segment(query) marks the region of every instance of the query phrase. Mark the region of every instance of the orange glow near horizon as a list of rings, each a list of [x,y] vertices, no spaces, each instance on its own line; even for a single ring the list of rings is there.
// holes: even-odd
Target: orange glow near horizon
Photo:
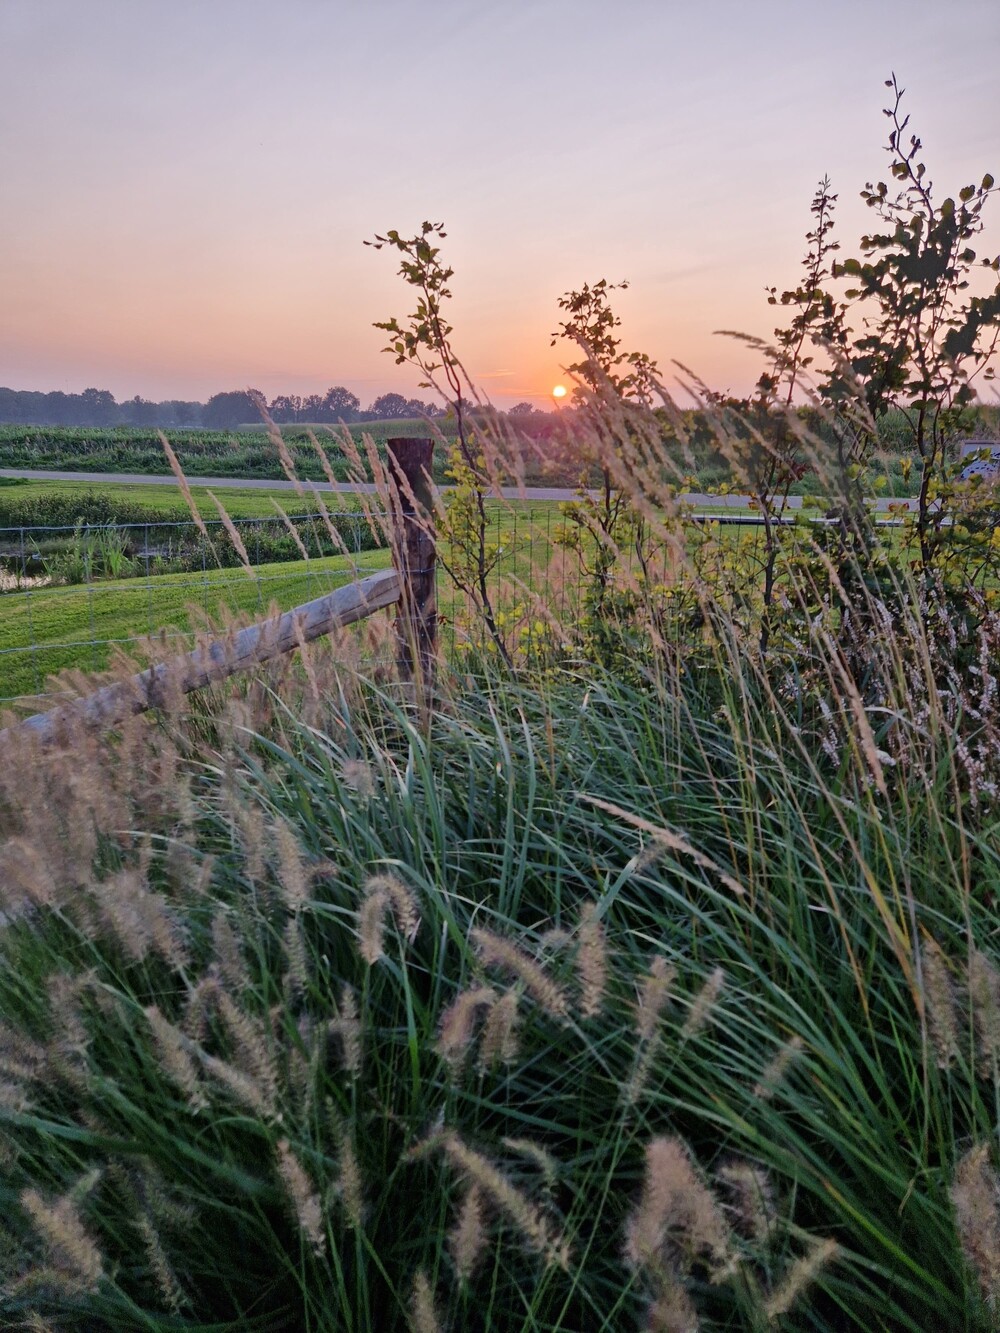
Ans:
[[[564,385],[558,383],[552,390],[552,398],[559,400],[565,397],[568,391]]]

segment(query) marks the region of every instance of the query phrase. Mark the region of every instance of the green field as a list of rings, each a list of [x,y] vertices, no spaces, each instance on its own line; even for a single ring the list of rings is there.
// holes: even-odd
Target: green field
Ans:
[[[0,697],[8,699],[42,692],[46,676],[69,667],[97,671],[107,666],[113,648],[141,636],[165,634],[182,640],[169,651],[183,647],[195,614],[216,616],[221,608],[262,618],[273,603],[286,610],[389,564],[388,551],[364,552],[357,566],[343,557],[301,562],[261,565],[251,580],[242,569],[217,569],[198,574],[164,575],[148,579],[128,579],[57,588],[43,588],[0,597]]]

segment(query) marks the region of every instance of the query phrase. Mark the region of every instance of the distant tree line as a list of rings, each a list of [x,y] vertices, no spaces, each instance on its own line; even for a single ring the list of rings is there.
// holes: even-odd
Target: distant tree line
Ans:
[[[80,393],[20,391],[0,386],[0,422],[10,424],[34,424],[52,426],[105,427],[126,426],[228,430],[261,420],[251,391],[227,391],[212,395],[207,402],[176,400],[153,401],[137,396],[119,403],[109,391],[89,387]],[[386,420],[441,416],[443,408],[393,392],[379,396],[364,410],[358,397],[343,386],[332,387],[325,393],[303,396],[280,394],[266,405],[271,416],[278,423],[348,424],[368,420]]]

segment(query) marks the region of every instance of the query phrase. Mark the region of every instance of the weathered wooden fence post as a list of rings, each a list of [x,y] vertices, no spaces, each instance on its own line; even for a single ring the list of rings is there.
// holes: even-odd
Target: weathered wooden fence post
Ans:
[[[393,559],[401,579],[400,611],[396,621],[400,678],[407,681],[415,679],[426,695],[433,682],[437,647],[437,625],[435,568],[436,548],[432,524],[434,505],[431,477],[432,473],[433,439],[397,437],[387,440],[390,485],[393,507]]]

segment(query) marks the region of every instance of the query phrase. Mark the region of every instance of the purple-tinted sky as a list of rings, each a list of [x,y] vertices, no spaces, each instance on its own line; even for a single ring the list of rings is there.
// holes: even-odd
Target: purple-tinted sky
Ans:
[[[846,254],[869,220],[856,192],[886,169],[883,79],[895,69],[941,195],[1000,168],[1000,4],[995,0],[602,0],[55,0],[0,0],[0,384],[35,389],[109,387],[117,396],[196,397],[243,385],[303,394],[346,383],[367,403],[381,391],[415,392],[417,377],[393,365],[372,322],[410,309],[391,256],[361,247],[376,230],[414,231],[425,217],[447,223],[456,344],[473,378],[500,407],[527,397],[543,405],[570,353],[548,347],[561,292],[604,276],[632,284],[618,301],[626,345],[687,363],[716,388],[748,389],[759,369],[753,355],[712,331],[731,327],[767,337],[775,323],[761,289],[795,284],[815,181],[828,172],[841,196],[838,231]],[[1000,199],[991,244],[1000,250]]]

